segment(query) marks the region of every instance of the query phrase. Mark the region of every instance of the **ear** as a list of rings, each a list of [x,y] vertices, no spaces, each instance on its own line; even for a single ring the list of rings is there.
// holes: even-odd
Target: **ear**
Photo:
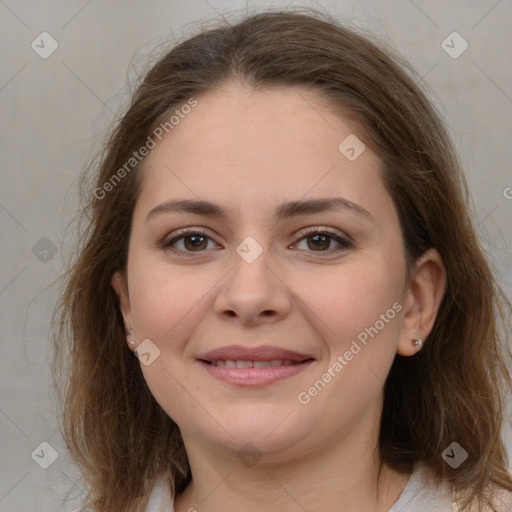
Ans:
[[[121,271],[116,271],[113,275],[111,281],[112,286],[119,298],[119,305],[121,312],[123,316],[125,329],[133,328],[130,301],[128,291],[127,281],[125,273]]]
[[[397,353],[406,356],[414,355],[422,347],[413,344],[415,339],[421,339],[425,342],[433,327],[442,300],[446,289],[446,270],[440,254],[434,249],[428,249],[417,261],[403,300],[404,310],[403,322],[399,342],[397,348]]]

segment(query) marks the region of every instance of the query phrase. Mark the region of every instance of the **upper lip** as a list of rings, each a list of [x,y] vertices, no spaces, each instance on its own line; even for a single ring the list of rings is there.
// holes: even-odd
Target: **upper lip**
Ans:
[[[200,355],[197,359],[209,361],[228,360],[251,361],[289,360],[296,361],[302,361],[314,358],[312,356],[287,349],[271,346],[264,346],[246,347],[239,345],[231,345],[218,348]]]

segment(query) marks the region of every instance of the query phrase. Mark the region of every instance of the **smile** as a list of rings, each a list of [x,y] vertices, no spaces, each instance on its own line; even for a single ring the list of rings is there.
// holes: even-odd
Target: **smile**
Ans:
[[[208,361],[210,364],[220,366],[232,368],[263,368],[283,366],[289,366],[299,364],[301,363],[297,361],[274,359],[275,360],[261,361],[237,360],[226,360]]]
[[[316,362],[311,358],[303,361],[281,360],[277,359],[264,361],[240,360],[220,360],[212,361],[200,360],[198,361],[207,372],[216,379],[231,385],[241,387],[252,387],[265,386],[273,384],[284,379],[293,377],[301,373]]]

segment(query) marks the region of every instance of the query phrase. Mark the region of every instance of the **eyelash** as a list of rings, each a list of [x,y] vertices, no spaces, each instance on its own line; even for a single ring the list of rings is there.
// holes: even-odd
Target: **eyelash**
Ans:
[[[301,234],[299,239],[294,243],[296,244],[304,239],[309,238],[315,235],[325,235],[336,242],[340,244],[339,248],[334,250],[318,251],[309,251],[307,252],[319,253],[322,258],[322,253],[330,253],[342,251],[353,247],[353,242],[326,228],[311,227],[305,229]],[[183,228],[177,232],[175,236],[168,240],[164,240],[159,244],[161,249],[169,250],[181,257],[188,257],[196,252],[199,254],[206,251],[187,251],[177,250],[171,246],[182,239],[196,235],[199,235],[209,239],[212,239],[207,232],[200,228]]]

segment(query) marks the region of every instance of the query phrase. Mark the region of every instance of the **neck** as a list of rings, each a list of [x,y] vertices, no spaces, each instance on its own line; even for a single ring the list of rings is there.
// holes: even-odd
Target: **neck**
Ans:
[[[358,512],[365,509],[374,512],[387,512],[403,490],[410,475],[398,473],[385,464],[381,465],[377,441],[377,432],[371,432],[371,422],[367,422],[368,428],[356,429],[348,435],[336,430],[322,439],[322,444],[315,449],[300,453],[294,446],[295,453],[279,459],[264,457],[252,466],[243,465],[235,455],[219,453],[200,443],[184,438],[193,477],[189,485],[175,500],[175,512],[210,512],[239,510],[254,512],[266,509],[293,512],[320,510],[335,510],[339,512]]]

